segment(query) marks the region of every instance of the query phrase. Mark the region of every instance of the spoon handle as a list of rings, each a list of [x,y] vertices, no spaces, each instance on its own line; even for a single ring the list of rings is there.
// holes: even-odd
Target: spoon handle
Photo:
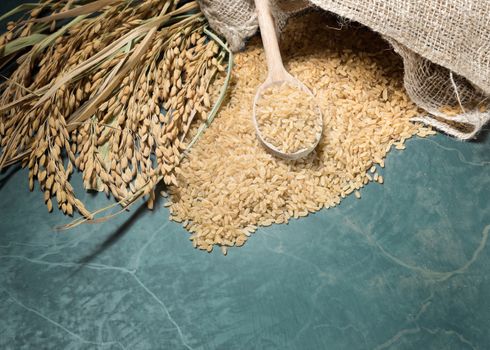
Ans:
[[[274,24],[274,20],[271,13],[269,0],[255,0],[255,5],[257,10],[258,18],[262,40],[267,62],[268,70],[268,81],[274,81],[284,80],[287,78],[287,74],[283,65]]]

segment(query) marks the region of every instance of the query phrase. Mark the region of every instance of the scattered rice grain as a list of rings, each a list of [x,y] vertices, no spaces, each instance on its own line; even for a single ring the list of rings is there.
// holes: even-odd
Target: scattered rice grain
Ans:
[[[366,30],[329,30],[322,15],[312,14],[305,17],[291,19],[282,41],[282,51],[287,69],[313,91],[323,115],[323,136],[316,150],[307,157],[296,161],[288,161],[276,158],[262,147],[256,137],[252,121],[252,102],[257,88],[266,76],[265,58],[259,41],[256,37],[248,45],[247,49],[235,55],[235,65],[227,99],[211,125],[181,164],[181,172],[177,175],[179,187],[171,186],[171,213],[191,221],[194,234],[193,246],[210,252],[213,245],[242,246],[257,227],[301,217],[317,210],[336,206],[347,193],[354,191],[356,197],[360,198],[359,188],[368,182],[367,174],[376,162],[383,168],[386,154],[394,143],[419,133],[423,127],[410,121],[418,110],[403,89],[402,62],[377,35]],[[376,181],[383,184],[383,177],[379,174]]]

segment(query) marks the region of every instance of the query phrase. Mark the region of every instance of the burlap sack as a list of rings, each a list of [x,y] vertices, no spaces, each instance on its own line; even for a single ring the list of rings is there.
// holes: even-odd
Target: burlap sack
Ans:
[[[380,33],[403,58],[405,67],[404,81],[406,89],[413,101],[429,113],[413,119],[426,123],[461,139],[471,139],[478,133],[490,118],[490,1],[484,0],[311,0],[309,4],[304,1],[280,0],[273,2],[273,12],[279,32],[289,15],[308,6],[314,6],[334,13],[344,18],[361,23]],[[232,50],[242,49],[245,39],[257,32],[258,26],[253,0],[200,0],[202,9],[214,29],[226,38]]]

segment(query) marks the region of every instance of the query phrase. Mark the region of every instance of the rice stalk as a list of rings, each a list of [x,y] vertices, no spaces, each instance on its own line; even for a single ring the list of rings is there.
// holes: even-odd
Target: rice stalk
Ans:
[[[0,45],[0,54],[16,58],[19,65],[0,87],[0,170],[17,162],[29,169],[29,189],[33,190],[37,182],[49,211],[56,206],[68,216],[78,212],[83,216],[65,227],[77,226],[114,206],[90,212],[77,197],[69,179],[74,171],[81,171],[84,188],[102,191],[125,209],[144,196],[151,209],[155,199],[154,187],[161,181],[168,185],[177,183],[175,174],[187,145],[187,136],[195,124],[208,125],[222,100],[222,96],[212,108],[208,90],[216,74],[225,70],[221,63],[228,57],[228,83],[232,57],[225,44],[209,31],[195,1],[181,5],[179,0],[149,0],[139,1],[101,0],[89,2],[63,1],[57,3],[47,0],[36,6],[28,6],[29,18],[10,23]]]

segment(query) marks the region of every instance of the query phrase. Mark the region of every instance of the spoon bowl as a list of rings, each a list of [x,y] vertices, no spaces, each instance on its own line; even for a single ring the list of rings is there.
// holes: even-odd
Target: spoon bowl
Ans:
[[[257,118],[257,105],[265,90],[276,85],[281,85],[286,83],[298,88],[307,94],[314,98],[313,93],[300,81],[285,71],[287,77],[283,80],[275,80],[271,81],[267,80],[259,86],[253,100],[253,123],[256,133],[258,139],[264,147],[270,151],[274,155],[281,158],[289,160],[296,160],[305,157],[315,149],[321,139],[323,128],[316,133],[314,142],[307,147],[291,153],[284,152],[278,147],[267,141],[262,132],[261,131]],[[319,119],[319,125],[323,125],[322,116],[320,108],[316,105],[315,112]]]

